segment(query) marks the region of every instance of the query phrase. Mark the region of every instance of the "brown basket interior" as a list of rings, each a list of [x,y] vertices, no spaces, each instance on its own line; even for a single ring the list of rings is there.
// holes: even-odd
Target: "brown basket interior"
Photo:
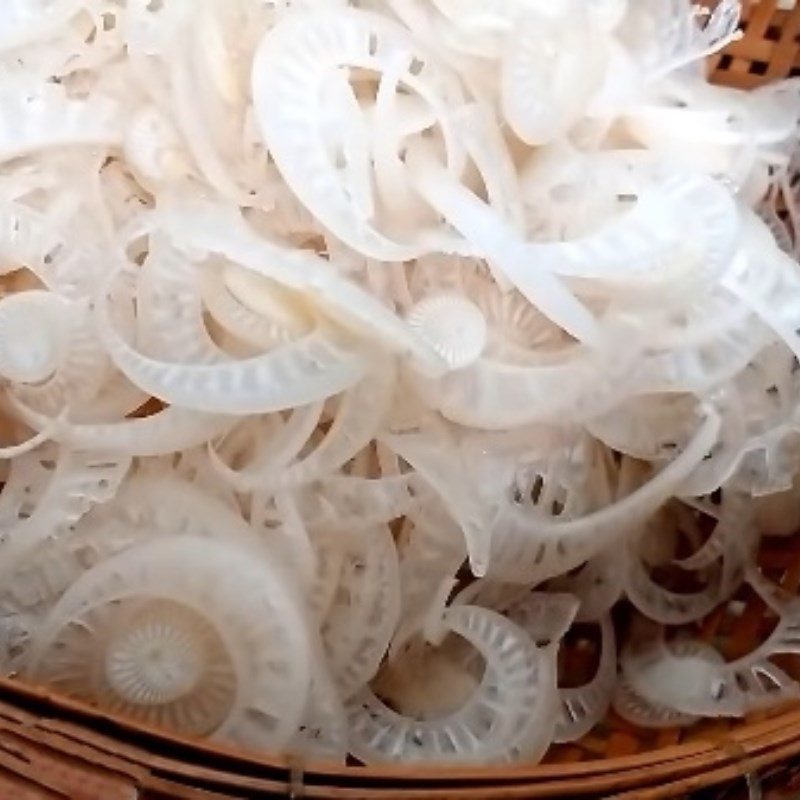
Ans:
[[[684,796],[688,791],[732,780],[747,773],[773,768],[776,798],[800,797],[800,772],[791,769],[791,761],[800,755],[800,710],[792,709],[739,721],[711,720],[689,729],[641,730],[612,715],[579,743],[553,747],[544,765],[506,768],[409,769],[399,768],[344,768],[321,765],[300,765],[192,742],[146,728],[12,681],[0,681],[0,799],[97,800],[140,798],[324,797],[329,798],[459,798],[564,797],[610,796],[637,799]],[[800,10],[777,10],[775,0],[750,3],[745,12],[745,37],[709,61],[715,82],[748,89],[771,80],[800,75]],[[729,658],[744,654],[764,641],[776,619],[752,592],[743,591],[738,598],[745,604],[743,613],[733,616],[729,605],[714,612],[698,627],[698,634],[719,646]],[[792,593],[800,591],[800,535],[765,542],[759,559],[766,575]],[[574,649],[570,669],[591,671],[592,650]],[[779,664],[800,680],[800,656],[788,656]]]

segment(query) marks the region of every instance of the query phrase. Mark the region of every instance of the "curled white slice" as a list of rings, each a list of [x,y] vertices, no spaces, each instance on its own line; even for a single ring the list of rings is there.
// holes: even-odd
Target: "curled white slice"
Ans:
[[[119,107],[110,99],[95,95],[86,100],[69,99],[61,86],[50,82],[37,85],[14,84],[13,80],[0,94],[0,105],[3,121],[0,125],[0,161],[6,161],[50,148],[84,146],[119,146],[122,138]]]
[[[509,504],[500,511],[493,525],[489,575],[499,580],[529,583],[534,580],[545,580],[575,568],[625,534],[637,520],[641,521],[651,514],[669,498],[689,472],[701,461],[717,440],[720,424],[719,416],[709,408],[708,415],[682,453],[644,484],[620,499],[587,515],[568,520],[548,519],[523,508]]]
[[[506,277],[534,305],[547,317],[579,340],[594,342],[598,337],[597,322],[591,313],[556,275],[547,269],[531,268],[531,259],[525,251],[524,242],[498,214],[448,172],[425,147],[417,147],[408,158],[413,183],[424,199],[438,211],[468,239],[474,243],[478,254],[487,259],[497,271]]]
[[[320,402],[293,409],[287,419],[270,418],[269,422],[276,423],[267,427],[266,434],[258,446],[253,460],[241,469],[236,470],[227,465],[214,446],[209,446],[209,454],[211,466],[227,483],[243,492],[264,489],[275,488],[280,485],[278,476],[283,475],[286,467],[298,457],[302,449],[319,425],[324,405]]]
[[[215,323],[237,340],[259,350],[270,349],[290,339],[289,332],[273,321],[252,310],[238,299],[230,290],[225,280],[224,270],[213,267],[200,270],[200,291],[204,307]]]
[[[66,415],[58,418],[52,418],[37,412],[11,395],[8,401],[19,417],[36,430],[62,445],[75,450],[91,450],[95,452],[124,453],[129,456],[148,457],[168,454],[203,444],[227,431],[232,425],[231,417],[224,415],[212,415],[171,407],[150,416],[139,418],[127,418],[115,422],[99,423],[71,422]]]
[[[218,364],[175,364],[146,357],[132,347],[116,332],[106,304],[102,303],[100,315],[100,334],[110,356],[116,365],[134,384],[167,403],[200,412],[230,414],[265,413],[308,404],[335,395],[357,383],[367,369],[368,357],[333,329],[321,325],[306,337],[261,356]]]
[[[297,732],[287,746],[287,752],[295,756],[333,763],[344,764],[347,756],[347,720],[343,704],[337,688],[330,675],[322,653],[312,659],[312,674],[306,708]]]
[[[387,650],[400,614],[400,587],[397,554],[391,532],[387,526],[381,525],[371,529],[355,532],[355,546],[347,549],[339,585],[321,631],[333,678],[343,699],[350,697],[374,676]]]
[[[464,426],[494,431],[516,428],[538,422],[557,422],[566,418],[576,421],[590,418],[614,408],[642,376],[631,368],[638,360],[638,344],[635,334],[620,332],[595,348],[580,345],[566,345],[550,353],[527,352],[523,364],[494,357],[489,351],[468,367],[437,378],[414,376],[415,384],[428,405],[449,420]],[[552,390],[553,386],[560,387],[556,395]]]
[[[727,664],[717,651],[701,642],[688,641],[677,649],[658,636],[651,641],[628,647],[621,659],[623,673],[634,690],[642,696],[686,714],[694,714],[711,717],[724,716],[739,716],[800,696],[800,685],[770,659],[779,653],[796,653],[800,648],[798,632],[798,608],[791,604],[780,619],[776,628],[765,642],[751,653]]]
[[[651,702],[639,696],[624,677],[620,676],[613,694],[612,707],[617,714],[628,722],[646,729],[657,729],[687,727],[692,725],[700,719],[698,715],[684,714],[666,706]]]
[[[230,544],[186,536],[152,541],[124,552],[98,565],[75,582],[51,611],[32,643],[25,675],[29,678],[133,717],[185,733],[201,733],[251,748],[279,748],[286,744],[298,726],[306,700],[310,679],[309,646],[305,624],[297,603],[274,564],[263,556]]]
[[[52,377],[64,357],[71,326],[69,303],[57,295],[49,292],[33,290],[6,296],[0,300],[0,375],[13,383],[40,383]]]
[[[614,688],[617,681],[617,664],[616,641],[613,624],[610,616],[604,616],[599,623],[601,634],[599,662],[594,677],[585,685],[573,688],[559,690],[561,706],[560,716],[556,726],[554,741],[559,742],[575,741],[586,734],[603,719],[611,703]]]
[[[189,170],[188,158],[178,133],[168,118],[163,115],[155,105],[146,105],[135,112],[125,131],[123,149],[127,161],[141,182],[156,187],[162,184],[176,181],[185,176]]]
[[[424,433],[408,433],[397,435],[382,436],[380,440],[411,465],[419,474],[439,495],[448,511],[461,527],[469,556],[471,569],[476,576],[482,576],[488,568],[491,545],[491,509],[477,493],[474,477],[460,455],[447,440],[443,430],[438,437],[432,430]]]
[[[200,364],[212,364],[228,360],[212,340],[205,324],[196,264],[162,238],[152,236],[148,255],[137,276],[136,297],[136,314],[138,341],[143,351],[164,361]]]
[[[33,513],[21,521],[19,525],[4,531],[0,539],[5,549],[3,572],[12,568],[16,552],[20,554],[33,548],[38,543],[65,531],[79,520],[95,505],[104,503],[113,498],[130,466],[130,458],[61,449],[55,458],[46,450],[33,454],[50,475],[50,480]]]
[[[639,42],[644,44],[644,50],[639,56],[640,65],[647,71],[649,80],[656,80],[684,66],[714,53],[740,37],[739,26],[741,7],[739,0],[722,0],[711,13],[701,6],[693,6],[683,0],[669,0],[663,3],[658,0],[648,0],[632,8],[646,19],[651,27],[651,34]]]
[[[93,260],[97,255],[92,249],[76,242],[56,219],[52,219],[48,213],[36,211],[20,203],[0,202],[0,240],[2,247],[0,258],[0,273],[4,274],[22,267],[29,269],[49,289],[73,300],[81,300],[90,295],[96,275],[97,265]]]
[[[548,20],[542,15],[531,16],[516,26],[503,53],[501,86],[503,114],[515,132],[523,141],[533,145],[542,145],[566,133],[585,111],[590,97],[601,85],[606,65],[605,42],[590,25],[586,17],[578,12],[567,23],[562,19]]]
[[[396,353],[412,356],[416,364],[430,374],[442,374],[446,366],[440,356],[410,330],[409,326],[381,301],[356,283],[342,276],[330,263],[306,250],[291,249],[258,234],[244,222],[238,210],[216,204],[195,202],[166,209],[162,222],[177,247],[192,253],[199,251],[216,254],[255,273],[312,298],[320,311],[329,315],[341,325],[363,336],[379,342]]]
[[[368,763],[395,762],[486,762],[540,758],[550,741],[555,721],[555,665],[550,651],[537,649],[528,635],[517,626],[495,612],[473,606],[455,606],[444,612],[443,623],[449,631],[463,638],[486,660],[483,675],[475,691],[461,707],[439,718],[420,720],[404,716],[390,709],[367,687],[348,703],[351,750],[356,757]]]
[[[39,381],[13,383],[11,388],[14,395],[25,403],[48,415],[62,414],[66,408],[82,408],[96,398],[111,376],[111,365],[96,334],[91,308],[85,300],[66,304],[60,312],[59,326],[54,325],[55,320],[44,324],[37,331],[37,335],[30,337],[33,343],[40,342],[42,355],[49,351],[49,359],[54,370],[48,365],[49,376]],[[36,304],[41,302],[48,310],[58,308],[58,303],[54,300],[41,296],[35,299]],[[19,298],[32,293],[20,293]]]
[[[0,23],[0,52],[5,52],[47,39],[55,33],[81,9],[82,0],[27,0],[10,0],[4,6]]]
[[[253,98],[260,128],[266,144],[285,181],[317,218],[338,237],[358,251],[381,260],[407,260],[428,251],[430,246],[420,234],[409,242],[395,241],[382,233],[369,221],[361,219],[356,198],[351,197],[320,137],[319,100],[325,78],[334,69],[345,68],[382,72],[392,69],[395,59],[403,59],[402,83],[421,96],[435,109],[446,138],[453,140],[452,122],[448,121],[448,106],[463,99],[458,79],[420,48],[408,31],[388,17],[354,9],[335,13],[300,14],[286,17],[267,34],[256,54],[253,64]]]
[[[395,390],[395,377],[393,364],[376,365],[361,382],[345,393],[340,400],[332,422],[325,435],[318,445],[301,456],[299,451],[304,442],[297,437],[295,451],[287,458],[279,455],[285,451],[273,441],[255,464],[239,470],[232,470],[217,459],[212,450],[212,459],[220,475],[241,491],[256,489],[267,491],[300,486],[334,473],[368,444],[376,435],[386,415]],[[298,422],[305,414],[301,408],[293,416],[298,415]],[[283,431],[289,433],[288,422]]]

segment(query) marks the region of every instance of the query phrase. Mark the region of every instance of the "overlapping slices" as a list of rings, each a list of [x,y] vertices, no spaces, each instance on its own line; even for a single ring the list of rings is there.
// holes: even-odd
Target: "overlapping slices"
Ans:
[[[1,670],[144,722],[259,749],[342,762],[538,761],[552,744],[582,738],[613,708],[633,724],[658,727],[762,709],[799,694],[798,683],[777,657],[798,651],[799,608],[754,567],[762,537],[792,536],[798,528],[800,308],[799,91],[795,79],[747,92],[713,86],[700,77],[699,61],[738,37],[739,2],[724,0],[707,13],[685,0],[329,0],[153,2],[146,0],[7,0],[0,16],[0,433],[0,645]],[[763,597],[776,626],[751,653],[729,661],[703,633],[709,612],[734,614],[752,590]],[[620,603],[633,622],[615,628]]]

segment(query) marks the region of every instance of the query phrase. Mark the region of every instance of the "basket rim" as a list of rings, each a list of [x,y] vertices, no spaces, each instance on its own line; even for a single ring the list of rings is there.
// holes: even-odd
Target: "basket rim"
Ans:
[[[724,736],[702,736],[695,740],[629,755],[575,762],[528,765],[414,765],[411,771],[407,765],[344,766],[334,762],[315,761],[302,765],[305,773],[321,777],[369,782],[379,781],[427,783],[490,782],[537,784],[605,781],[614,776],[635,779],[639,774],[650,779],[657,767],[662,778],[692,774],[695,768],[729,769],[730,765],[765,757],[777,749],[791,749],[793,754],[800,753],[800,705],[791,703],[781,712],[762,720],[746,722],[732,729]],[[0,677],[0,716],[16,715],[20,722],[38,721],[41,730],[56,732],[63,726],[72,730],[76,722],[87,727],[92,737],[115,743],[114,753],[142,751],[141,745],[126,744],[126,738],[143,739],[169,749],[192,752],[201,764],[204,756],[252,768],[283,771],[297,769],[298,761],[290,757],[243,750],[224,743],[190,738],[109,713],[79,700],[65,697],[44,687]]]

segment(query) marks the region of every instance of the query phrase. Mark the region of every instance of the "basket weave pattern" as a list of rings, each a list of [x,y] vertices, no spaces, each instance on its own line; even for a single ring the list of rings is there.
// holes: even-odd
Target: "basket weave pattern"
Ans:
[[[643,800],[692,797],[698,800],[747,798],[757,778],[763,797],[772,800],[800,799],[800,709],[791,708],[738,721],[709,721],[688,730],[643,731],[612,715],[578,743],[554,748],[543,765],[488,768],[423,769],[333,767],[291,764],[285,760],[250,756],[215,746],[201,745],[131,723],[36,689],[0,679],[0,800],[166,800],[170,798],[260,798],[283,797],[428,800],[610,797]],[[777,0],[751,2],[745,13],[744,38],[710,60],[715,82],[742,88],[800,74],[800,10],[777,10]],[[746,590],[736,598],[745,609],[733,616],[730,603],[704,619],[697,633],[732,658],[752,650],[765,639],[777,620],[754,594]],[[800,592],[800,535],[765,545],[759,557],[765,574],[790,592]],[[800,656],[782,658],[779,666],[800,679]]]

